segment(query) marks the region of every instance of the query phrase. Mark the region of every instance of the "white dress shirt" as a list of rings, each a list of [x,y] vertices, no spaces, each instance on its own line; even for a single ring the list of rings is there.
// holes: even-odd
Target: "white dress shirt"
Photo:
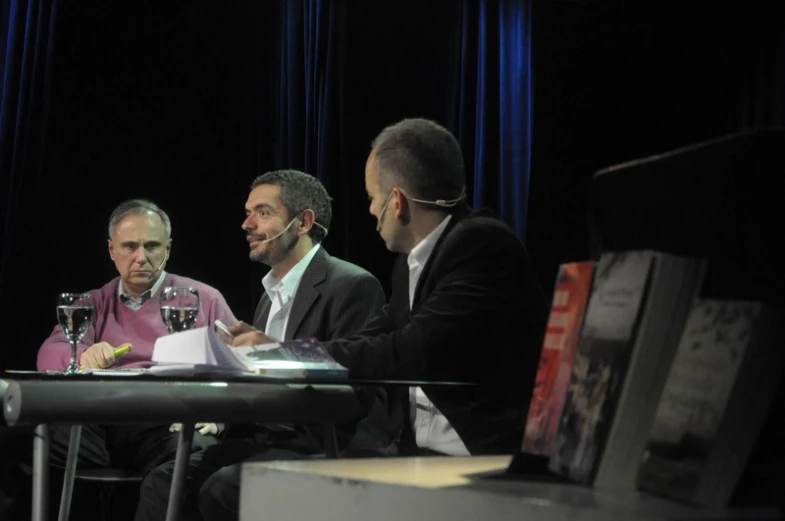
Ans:
[[[294,298],[303,275],[321,245],[316,243],[311,249],[280,281],[273,275],[272,270],[262,279],[262,283],[268,296],[271,301],[271,305],[265,330],[266,335],[277,340],[283,340],[286,330]]]
[[[417,446],[445,454],[458,456],[470,454],[460,438],[445,416],[437,409],[424,393],[420,387],[410,388],[410,402],[413,412],[412,417]],[[412,305],[415,291],[421,273],[439,238],[443,233],[451,217],[448,215],[429,235],[413,248],[407,259],[409,270],[409,294],[410,310]]]

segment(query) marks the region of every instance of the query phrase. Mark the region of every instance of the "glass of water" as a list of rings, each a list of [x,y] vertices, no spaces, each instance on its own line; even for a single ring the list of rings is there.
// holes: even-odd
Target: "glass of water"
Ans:
[[[196,320],[199,308],[199,295],[198,290],[188,287],[165,287],[161,293],[160,298],[160,310],[164,325],[170,333],[174,333],[191,329],[194,325]]]
[[[63,374],[73,374],[81,372],[76,360],[78,344],[89,328],[93,320],[95,309],[95,303],[93,297],[88,293],[83,294],[73,293],[63,293],[58,296],[57,303],[57,319],[71,347],[71,357],[69,365],[65,370]]]

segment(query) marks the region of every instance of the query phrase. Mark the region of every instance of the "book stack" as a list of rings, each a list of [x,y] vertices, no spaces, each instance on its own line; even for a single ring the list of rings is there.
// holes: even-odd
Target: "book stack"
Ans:
[[[700,298],[706,263],[702,260],[649,250],[604,253],[597,262],[567,263],[560,267],[521,453],[546,459],[548,472],[572,482],[605,490],[628,491],[641,490],[697,505],[715,507],[727,506],[764,420],[785,362],[785,355],[779,347],[785,314],[761,303]]]

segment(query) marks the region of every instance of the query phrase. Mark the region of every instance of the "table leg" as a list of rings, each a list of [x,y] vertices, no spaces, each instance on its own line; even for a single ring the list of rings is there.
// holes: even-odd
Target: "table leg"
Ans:
[[[64,477],[58,521],[68,521],[70,514],[71,502],[72,498],[75,474],[79,451],[81,432],[81,425],[73,425],[70,432],[69,445]]]
[[[194,431],[194,424],[183,424],[180,433],[173,474],[168,507],[167,510],[166,521],[176,521],[179,515],[183,496],[183,489],[185,485],[185,475],[191,451],[192,442]]]
[[[325,423],[323,426],[323,440],[326,456],[329,458],[337,458],[339,451],[337,436],[334,423]]]
[[[48,499],[49,465],[50,435],[49,425],[45,424],[40,424],[35,429],[33,453],[33,479],[32,510],[32,521],[48,521]]]

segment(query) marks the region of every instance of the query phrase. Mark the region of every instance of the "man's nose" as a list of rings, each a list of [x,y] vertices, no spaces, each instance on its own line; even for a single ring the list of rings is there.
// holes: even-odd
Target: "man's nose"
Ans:
[[[246,217],[241,226],[244,231],[248,231],[256,229],[255,228],[252,217],[254,216],[250,215]]]
[[[143,265],[148,262],[147,253],[145,249],[143,248],[139,248],[135,253],[135,262],[140,263],[138,264]]]

